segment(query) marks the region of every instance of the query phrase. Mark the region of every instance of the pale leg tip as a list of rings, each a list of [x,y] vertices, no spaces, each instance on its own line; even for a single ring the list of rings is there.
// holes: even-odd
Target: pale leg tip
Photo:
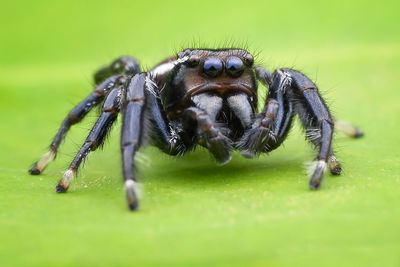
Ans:
[[[54,151],[50,150],[42,156],[34,165],[29,171],[30,174],[33,175],[39,175],[46,167],[55,157],[56,153]]]
[[[68,189],[70,184],[73,179],[75,172],[74,170],[70,168],[66,171],[65,172],[62,178],[59,182],[56,187],[56,192],[59,193],[65,193]]]
[[[135,183],[136,182],[132,180],[128,180],[125,182],[125,186],[126,198],[129,210],[134,211],[138,209],[139,205],[139,201],[134,187]]]
[[[319,189],[320,186],[323,179],[324,174],[326,170],[326,162],[323,160],[318,160],[320,161],[316,162],[315,169],[310,180],[309,185],[310,189],[315,190]]]
[[[329,159],[329,169],[331,173],[331,174],[336,175],[341,175],[342,171],[342,169],[341,165],[338,160],[337,160],[335,156],[331,156]]]

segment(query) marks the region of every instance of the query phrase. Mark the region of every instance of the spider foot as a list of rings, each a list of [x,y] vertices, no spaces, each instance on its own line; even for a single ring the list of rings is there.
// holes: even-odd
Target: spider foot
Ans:
[[[336,121],[335,124],[335,128],[338,130],[343,132],[347,135],[354,138],[359,138],[364,136],[364,132],[358,127],[343,121]]]
[[[54,151],[50,150],[44,154],[32,167],[29,171],[30,174],[33,175],[39,175],[45,168],[55,157],[56,153]]]
[[[72,181],[75,174],[75,172],[74,170],[70,168],[64,174],[62,178],[56,186],[56,192],[59,193],[65,193],[68,189],[70,185],[71,181]]]
[[[268,150],[267,144],[271,139],[275,139],[275,135],[271,130],[269,125],[266,125],[267,127],[261,124],[260,126],[247,131],[238,144],[238,147],[241,151],[242,156],[249,158],[253,158],[259,154]]]
[[[206,146],[216,159],[217,163],[222,165],[227,163],[230,161],[232,157],[230,151],[233,149],[231,140],[222,134],[219,131],[217,135],[212,137],[206,138],[205,143],[206,141]]]
[[[316,190],[319,188],[323,178],[324,174],[326,170],[326,162],[323,160],[319,160],[319,161],[315,163],[312,169],[314,169],[309,184],[310,189],[315,190]]]
[[[342,172],[342,168],[340,163],[335,156],[330,156],[329,159],[328,163],[331,174],[336,175],[340,175]]]
[[[134,187],[135,187],[136,182],[132,180],[126,180],[125,182],[125,186],[126,198],[128,206],[131,211],[137,210],[139,206],[139,203],[137,195]]]
[[[37,168],[36,164],[38,163],[35,163],[33,167],[29,170],[29,173],[32,175],[38,175],[42,172]]]

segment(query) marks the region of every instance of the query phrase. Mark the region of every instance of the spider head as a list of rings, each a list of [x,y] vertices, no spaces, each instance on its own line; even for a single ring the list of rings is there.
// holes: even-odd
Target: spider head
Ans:
[[[204,93],[208,93],[215,94],[223,98],[239,92],[245,93],[256,101],[256,94],[257,86],[253,66],[254,60],[252,55],[244,49],[222,49],[214,50],[210,49],[198,50],[187,49],[177,54],[177,60],[179,63],[170,74],[169,81],[163,97],[166,106],[175,107],[178,101],[182,104],[188,104],[194,96]]]
[[[252,55],[246,51],[241,49],[228,49],[224,50],[185,50],[177,55],[184,63],[181,72],[184,76],[184,86],[188,92],[195,93],[201,88],[200,92],[204,90],[209,91],[214,91],[222,95],[235,90],[248,90],[250,94],[254,86],[254,73],[252,67],[254,60]],[[178,74],[176,78],[180,78]],[[246,87],[247,89],[241,88]]]

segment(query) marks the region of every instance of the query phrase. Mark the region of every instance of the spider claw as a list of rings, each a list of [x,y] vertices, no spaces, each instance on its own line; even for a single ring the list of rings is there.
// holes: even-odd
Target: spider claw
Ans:
[[[340,175],[342,172],[342,168],[339,162],[336,158],[337,157],[331,156],[329,160],[329,167],[331,174],[336,175]]]
[[[230,152],[232,149],[232,145],[230,140],[225,136],[220,133],[215,137],[209,138],[206,139],[206,144],[211,153],[213,154],[218,164],[223,165],[227,163],[231,160],[232,156]]]
[[[364,136],[364,134],[359,127],[353,125],[343,121],[336,121],[335,124],[335,128],[338,130],[343,132],[347,135],[354,138],[359,138]]]
[[[74,170],[70,168],[64,174],[62,178],[56,186],[56,192],[59,193],[65,193],[68,189],[71,182],[72,181],[75,174],[75,172]]]
[[[263,152],[268,152],[268,148],[267,145],[270,140],[275,140],[274,134],[270,128],[262,127],[257,127],[248,131],[243,137],[238,144],[238,148],[242,150],[241,155],[247,158],[253,158],[259,154]]]
[[[353,137],[355,138],[359,138],[364,136],[364,132],[363,132],[357,127],[355,127],[355,132]]]
[[[128,206],[131,211],[137,210],[139,206],[139,203],[137,195],[134,188],[135,182],[136,181],[130,180],[126,180],[125,185],[126,198]]]
[[[37,168],[36,164],[38,163],[35,163],[33,167],[28,171],[31,175],[38,175],[42,172]]]
[[[309,185],[310,189],[315,190],[316,190],[320,187],[326,168],[326,162],[323,160],[319,160],[316,165],[316,167],[314,171],[310,180]]]
[[[68,188],[64,188],[62,185],[58,184],[57,184],[55,189],[56,191],[56,193],[63,193],[67,192]]]
[[[320,182],[315,182],[317,181],[310,180],[309,184],[309,188],[312,190],[318,190],[320,185]]]
[[[334,169],[330,168],[330,170],[331,174],[336,175],[341,175],[342,171],[341,167],[339,166],[335,167]]]
[[[33,167],[29,170],[29,173],[32,175],[39,175],[46,167],[55,157],[56,153],[54,151],[50,150],[44,154],[38,161],[34,163]]]

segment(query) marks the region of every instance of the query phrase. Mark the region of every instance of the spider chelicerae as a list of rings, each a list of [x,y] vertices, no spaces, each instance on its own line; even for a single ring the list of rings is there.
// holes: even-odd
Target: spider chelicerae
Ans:
[[[69,113],[62,123],[47,152],[38,160],[30,170],[30,174],[40,174],[55,157],[61,142],[72,125],[81,121],[90,110],[102,103],[101,113],[82,146],[56,187],[56,192],[61,193],[67,191],[80,165],[87,155],[102,145],[106,136],[119,113],[122,113],[121,147],[123,176],[128,206],[131,210],[136,210],[138,206],[134,157],[140,147],[146,143],[150,143],[169,155],[182,155],[200,145],[206,147],[219,163],[227,163],[231,158],[231,150],[239,150],[244,157],[251,158],[261,153],[268,153],[281,145],[290,130],[294,115],[298,114],[306,133],[306,137],[319,150],[309,184],[311,189],[319,189],[327,164],[332,174],[341,174],[341,167],[331,147],[334,125],[353,137],[358,137],[363,134],[356,128],[348,124],[334,121],[327,106],[319,93],[316,85],[301,72],[287,68],[276,69],[273,73],[259,66],[255,66],[253,56],[244,49],[187,49],[162,62],[148,72],[141,72],[138,61],[131,57],[125,56],[117,59],[95,73],[94,77],[96,85],[95,90],[74,108]],[[268,91],[264,107],[261,111],[257,111],[258,97],[258,81],[267,87]]]

